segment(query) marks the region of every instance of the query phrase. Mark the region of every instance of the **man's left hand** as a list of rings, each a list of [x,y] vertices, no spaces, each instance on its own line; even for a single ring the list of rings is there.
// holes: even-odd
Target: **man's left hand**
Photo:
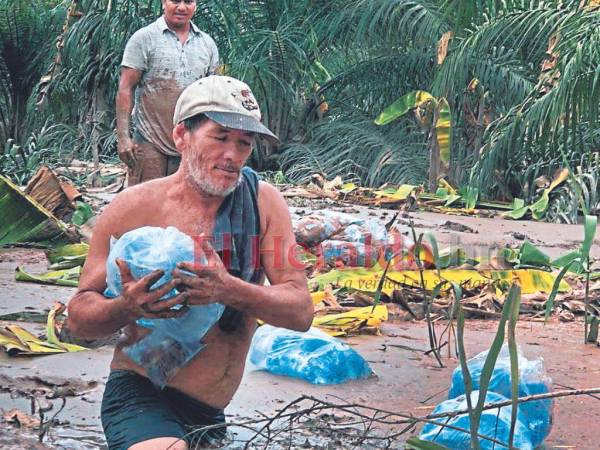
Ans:
[[[177,289],[182,292],[189,293],[188,305],[202,305],[217,302],[225,304],[228,297],[231,296],[231,283],[233,279],[225,267],[221,259],[210,243],[208,239],[201,239],[201,246],[203,253],[206,258],[206,262],[201,263],[193,262],[182,262],[177,264],[177,269],[173,270],[173,278],[178,284]],[[191,273],[195,275],[186,274],[185,272]]]

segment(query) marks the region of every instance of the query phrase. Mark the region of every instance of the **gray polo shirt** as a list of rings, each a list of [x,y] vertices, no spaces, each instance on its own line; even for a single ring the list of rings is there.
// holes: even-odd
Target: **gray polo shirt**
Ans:
[[[169,29],[163,15],[158,20],[134,33],[127,43],[121,66],[143,71],[142,76],[135,93],[135,104],[133,114],[133,122],[135,129],[143,138],[157,146],[164,154],[178,156],[172,136],[174,110],[176,102],[183,89],[196,80],[214,73],[218,65],[219,56],[217,46],[211,37],[200,30],[192,23],[187,41],[183,45],[174,31]]]

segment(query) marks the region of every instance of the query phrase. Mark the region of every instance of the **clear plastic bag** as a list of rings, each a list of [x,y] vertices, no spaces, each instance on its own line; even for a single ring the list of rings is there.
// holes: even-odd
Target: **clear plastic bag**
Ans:
[[[362,219],[344,213],[333,211],[322,211],[317,214],[312,214],[294,223],[294,231],[297,242],[304,245],[311,247],[320,243],[330,238],[341,231],[350,224],[358,224],[363,222]]]
[[[551,392],[552,382],[546,373],[542,358],[531,360],[526,359],[519,350],[518,356],[519,374],[519,397]],[[553,402],[552,398],[519,404],[519,412],[524,415],[530,428],[531,439],[534,448],[540,445],[550,433],[552,424]],[[505,344],[502,348],[495,365],[488,389],[505,397],[511,398],[510,358],[508,346]],[[481,373],[488,351],[484,351],[468,361],[468,366],[473,382],[473,389],[478,389]],[[453,373],[451,386],[448,397],[453,398],[464,394],[464,381],[461,369],[457,367]]]
[[[352,223],[346,226],[339,232],[333,236],[336,240],[359,243],[368,244],[375,246],[382,246],[387,243],[388,235],[385,225],[378,220],[374,219],[369,219],[358,223]]]
[[[436,422],[464,429],[465,432],[428,423],[424,425],[419,437],[424,440],[432,441],[445,446],[452,450],[463,450],[471,448],[470,423],[469,414],[464,414],[450,418],[441,418],[435,419]],[[507,406],[502,408],[490,409],[482,411],[478,434],[493,438],[507,445],[503,446],[486,439],[479,438],[481,450],[499,450],[503,448],[508,448],[512,407]],[[522,413],[518,411],[515,429],[513,445],[520,450],[532,450],[536,447],[532,443],[527,420]],[[456,398],[447,400],[437,405],[432,413],[436,414],[467,409],[466,395],[461,395]],[[498,393],[488,391],[485,403],[494,403],[509,400]],[[480,391],[473,391],[471,395],[472,406],[477,403]]]
[[[262,369],[278,375],[284,375],[302,379],[314,384],[338,384],[357,379],[367,378],[373,373],[368,363],[356,351],[340,341],[315,328],[311,328],[308,332],[303,333],[263,324],[257,331],[253,339],[250,354],[250,360],[258,369]]]
[[[360,242],[352,242],[336,240],[326,240],[319,246],[317,251],[323,258],[325,263],[334,264],[338,261],[349,267],[373,267],[377,262],[382,248],[374,245],[366,245]]]
[[[217,302],[208,305],[192,306],[183,317],[168,319],[141,319],[137,321],[138,325],[148,328],[152,331],[140,340],[123,350],[135,362],[146,369],[148,376],[154,384],[163,387],[169,378],[194,357],[204,346],[201,341],[206,332],[220,319],[225,307]],[[113,298],[118,296],[122,289],[120,272],[115,262],[116,258],[122,259],[127,263],[134,278],[139,279],[157,269],[164,270],[164,274],[151,288],[156,289],[171,280],[173,270],[179,262],[194,261],[194,242],[191,237],[181,232],[175,227],[162,228],[158,227],[142,227],[125,233],[119,240],[111,240],[111,249],[106,263],[107,285],[104,295]],[[175,288],[161,299],[167,299],[177,294]]]

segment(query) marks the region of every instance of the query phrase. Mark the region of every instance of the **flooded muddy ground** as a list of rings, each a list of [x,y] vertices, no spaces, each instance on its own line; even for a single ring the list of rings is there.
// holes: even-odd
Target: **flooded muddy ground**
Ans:
[[[335,386],[314,386],[301,381],[247,369],[240,388],[227,410],[229,421],[238,422],[242,418],[274,413],[300,395],[309,395],[336,403],[343,401],[363,404],[386,410],[421,415],[427,414],[447,395],[451,374],[458,362],[443,351],[445,368],[440,368],[432,357],[423,355],[428,346],[427,328],[424,322],[394,322],[384,324],[381,336],[355,336],[346,340],[369,361],[377,376],[368,380]],[[0,353],[0,407],[3,419],[10,418],[8,412],[15,409],[37,420],[39,405],[46,409],[45,420],[56,414],[65,398],[65,406],[56,416],[56,423],[46,431],[42,444],[36,443],[40,426],[26,421],[18,427],[15,420],[0,424],[0,449],[40,448],[89,449],[105,448],[100,421],[100,404],[113,348],[107,346],[85,352],[33,357],[11,357]],[[518,245],[527,238],[553,257],[577,247],[583,237],[583,227],[529,222],[514,222],[498,219],[483,219],[426,213],[411,214],[418,231],[434,231],[441,245],[459,244],[480,255],[490,248],[510,244]],[[548,325],[524,319],[517,326],[517,339],[525,355],[529,358],[541,356],[557,390],[600,387],[600,348],[583,344],[583,321],[563,323],[553,318]],[[14,269],[19,264],[34,272],[47,269],[42,251],[27,249],[0,249],[0,314],[29,312],[45,314],[55,301],[67,302],[74,291],[70,288],[14,282]],[[590,396],[573,396],[555,400],[552,434],[545,443],[547,448],[594,449],[600,439],[600,430],[595,424],[598,399]],[[466,349],[470,357],[489,347],[497,326],[495,320],[468,320],[466,327]],[[346,212],[389,219],[394,212],[363,208],[335,207]],[[39,323],[17,322],[23,327],[35,333],[43,333],[44,325]],[[309,206],[296,206],[292,211],[299,216],[307,213]],[[592,256],[600,256],[597,241],[592,250]],[[31,416],[33,396],[36,413]],[[0,321],[0,327],[15,322]],[[327,449],[327,443],[321,437],[319,441]]]

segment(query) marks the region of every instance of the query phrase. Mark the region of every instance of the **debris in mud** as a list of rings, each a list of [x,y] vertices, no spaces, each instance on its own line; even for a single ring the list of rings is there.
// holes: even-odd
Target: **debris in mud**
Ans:
[[[28,397],[43,397],[49,399],[80,396],[90,392],[98,388],[99,384],[96,380],[89,381],[85,381],[78,379],[53,376],[30,375],[21,377],[12,377],[0,374],[0,391],[7,392],[13,395]]]
[[[509,233],[509,236],[513,237],[514,239],[523,241],[525,240],[532,241],[528,236],[523,233],[514,231]]]
[[[451,221],[447,221],[440,225],[440,228],[448,229],[449,230],[458,232],[469,233],[478,233],[478,231],[474,230],[470,227],[466,225]]]
[[[3,417],[4,422],[10,425],[15,426],[18,428],[23,428],[36,429],[40,427],[40,420],[24,413],[15,408],[4,413],[2,419]]]
[[[82,199],[82,195],[71,183],[64,180],[60,180],[54,172],[46,166],[42,166],[30,180],[27,185],[24,192],[39,203],[57,218],[63,220],[69,220],[76,208],[75,202]]]
[[[478,192],[468,187],[453,188],[445,179],[440,179],[438,189],[434,192],[425,192],[423,186],[405,185],[400,186],[385,184],[377,188],[367,188],[358,186],[351,182],[345,183],[338,177],[328,182],[323,174],[316,174],[308,185],[285,185],[281,186],[283,196],[294,200],[301,199],[310,200],[325,199],[345,204],[396,208],[406,211],[424,210],[453,215],[476,215],[484,217],[492,217],[496,215],[496,210],[511,211],[512,205],[508,203],[491,201],[483,201],[478,198]]]
[[[93,162],[73,159],[69,167],[61,167],[54,170],[56,174],[67,177],[84,179],[88,180],[95,179],[98,186],[97,190],[105,190],[122,189],[127,173],[125,164],[112,164],[100,163],[96,168]],[[92,188],[87,189],[92,191]]]

